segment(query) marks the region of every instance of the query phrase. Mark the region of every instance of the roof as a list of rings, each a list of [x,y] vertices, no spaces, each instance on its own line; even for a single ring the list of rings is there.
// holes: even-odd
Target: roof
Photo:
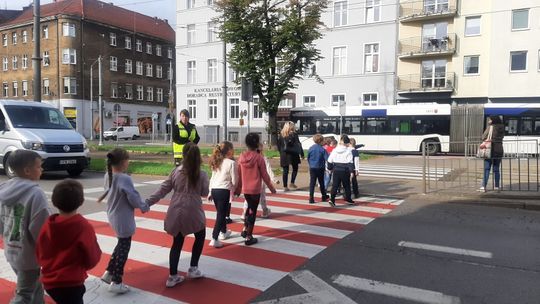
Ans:
[[[14,10],[0,10],[0,23],[6,22],[16,17],[22,11]]]
[[[108,25],[122,29],[151,36],[172,42],[175,40],[175,33],[173,29],[166,20],[148,16],[132,11],[104,2],[96,0],[58,0],[49,4],[41,5],[41,18],[59,15],[71,15],[79,17],[87,21],[95,22]],[[31,6],[19,11],[19,16],[1,24],[0,26],[13,25],[29,22],[33,19],[33,10]]]

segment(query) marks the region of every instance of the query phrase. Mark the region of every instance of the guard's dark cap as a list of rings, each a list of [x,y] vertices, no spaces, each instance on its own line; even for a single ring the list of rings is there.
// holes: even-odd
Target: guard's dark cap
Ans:
[[[180,111],[180,115],[182,115],[182,114],[187,117],[189,118],[190,116],[190,114],[188,110],[187,109],[183,109]]]

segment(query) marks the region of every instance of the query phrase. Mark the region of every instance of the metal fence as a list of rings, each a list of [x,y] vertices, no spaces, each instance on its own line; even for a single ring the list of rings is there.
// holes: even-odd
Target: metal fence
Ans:
[[[453,190],[462,192],[473,191],[481,187],[484,175],[484,165],[485,159],[476,157],[477,152],[481,141],[472,141],[441,143],[424,143],[422,148],[423,164],[423,193],[434,192],[444,190]],[[515,140],[504,142],[505,155],[501,158],[500,173],[500,180],[499,191],[540,191],[539,160],[539,140]],[[463,154],[455,155],[431,155],[427,152],[432,144],[439,145],[462,145],[466,148]],[[486,190],[491,191],[495,189],[494,173],[491,169]]]

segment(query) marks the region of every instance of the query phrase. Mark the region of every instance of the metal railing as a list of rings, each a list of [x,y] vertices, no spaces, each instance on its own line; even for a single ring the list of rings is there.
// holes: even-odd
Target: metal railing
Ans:
[[[416,57],[440,55],[446,54],[447,55],[455,54],[457,42],[457,37],[455,33],[450,33],[440,38],[427,36],[412,37],[399,40],[399,52],[398,56],[402,58],[407,57]]]
[[[430,18],[434,18],[456,14],[457,12],[457,0],[450,0],[446,1],[442,0],[430,1],[423,1],[411,0],[409,1],[405,1],[400,3],[400,16],[401,21],[410,21],[423,19]]]
[[[435,143],[423,143],[422,149],[423,163],[423,193],[434,192],[444,190],[453,190],[461,192],[474,191],[481,187],[485,172],[484,164],[485,160],[476,156],[481,140],[467,140],[463,142]],[[500,178],[499,191],[540,191],[539,156],[540,148],[538,140],[510,140],[503,143],[505,151],[504,155],[500,160]],[[465,145],[465,151],[463,155],[434,156],[426,152],[430,149],[429,145]],[[494,170],[490,170],[486,191],[495,190]]]
[[[398,91],[402,93],[405,92],[435,92],[433,91],[451,92],[455,90],[456,86],[456,77],[454,72],[450,72],[448,73],[436,73],[433,75],[428,75],[416,74],[404,75],[398,76]]]

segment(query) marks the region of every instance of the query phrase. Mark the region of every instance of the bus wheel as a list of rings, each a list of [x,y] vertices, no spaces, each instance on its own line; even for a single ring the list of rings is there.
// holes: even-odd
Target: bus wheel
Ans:
[[[422,141],[422,145],[420,151],[422,151],[425,142],[426,148],[426,155],[435,155],[440,152],[440,145],[439,141],[431,139],[430,139]]]

